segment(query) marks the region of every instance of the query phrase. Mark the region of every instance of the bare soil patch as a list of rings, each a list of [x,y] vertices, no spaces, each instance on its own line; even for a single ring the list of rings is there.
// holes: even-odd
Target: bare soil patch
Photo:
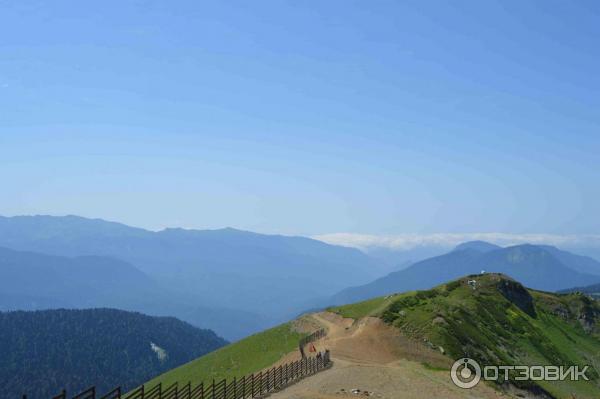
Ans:
[[[318,351],[330,349],[334,363],[332,368],[305,379],[271,396],[274,399],[317,399],[371,397],[375,398],[440,399],[493,399],[510,397],[482,383],[473,389],[467,390],[456,387],[452,382],[447,370],[440,371],[424,366],[424,362],[432,366],[449,369],[452,361],[437,351],[402,335],[400,331],[387,325],[377,318],[369,317],[357,321],[329,312],[321,312],[310,316],[319,326],[327,329],[328,333],[326,337],[314,343]],[[298,352],[287,356],[286,361],[297,359]]]

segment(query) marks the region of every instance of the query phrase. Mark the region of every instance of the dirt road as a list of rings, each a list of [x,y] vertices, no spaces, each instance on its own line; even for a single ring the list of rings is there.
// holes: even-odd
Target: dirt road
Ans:
[[[403,337],[397,330],[386,325],[381,320],[374,318],[366,318],[356,322],[332,313],[324,312],[310,316],[328,330],[327,337],[314,343],[318,350],[330,349],[334,363],[332,368],[310,377],[278,393],[271,395],[272,399],[323,399],[351,397],[367,397],[391,399],[476,399],[509,398],[482,383],[473,389],[465,390],[457,387],[451,382],[448,371],[440,371],[424,366],[423,362],[439,367],[449,367],[451,360],[437,352]]]

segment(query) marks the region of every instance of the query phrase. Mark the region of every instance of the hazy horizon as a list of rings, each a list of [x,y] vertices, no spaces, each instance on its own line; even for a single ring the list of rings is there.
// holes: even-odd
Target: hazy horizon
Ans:
[[[302,234],[249,230],[233,226],[222,226],[214,228],[190,227],[172,225],[156,229],[135,225],[131,225],[118,220],[69,214],[65,215],[40,214],[28,215],[6,215],[0,214],[0,217],[30,217],[41,216],[60,217],[73,216],[93,220],[98,219],[108,222],[122,224],[135,228],[139,228],[150,231],[157,232],[167,229],[216,230],[230,228],[262,234],[272,235],[299,236],[315,239],[329,244],[345,246],[359,249],[367,252],[372,249],[381,248],[396,251],[408,251],[421,247],[428,247],[451,248],[468,241],[484,241],[505,247],[514,245],[527,244],[549,245],[568,248],[600,248],[600,234],[556,234],[534,233],[480,232],[442,232],[425,234],[411,233],[380,235],[341,232],[306,235]]]

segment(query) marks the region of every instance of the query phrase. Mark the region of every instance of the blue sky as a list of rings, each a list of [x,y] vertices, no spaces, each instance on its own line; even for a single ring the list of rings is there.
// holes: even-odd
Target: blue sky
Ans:
[[[154,229],[172,226],[211,228],[230,226],[264,232],[311,234],[346,232],[370,234],[493,232],[569,234],[597,234],[600,220],[600,2],[592,1],[375,1],[172,1],[51,1],[0,1],[0,214],[72,214],[109,219]]]

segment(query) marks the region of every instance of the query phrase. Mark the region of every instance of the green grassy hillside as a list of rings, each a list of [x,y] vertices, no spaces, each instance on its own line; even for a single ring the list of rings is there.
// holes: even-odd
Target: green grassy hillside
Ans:
[[[144,385],[146,389],[150,389],[161,381],[164,387],[177,382],[182,386],[191,381],[194,385],[203,382],[208,385],[213,379],[218,380],[225,378],[230,379],[250,374],[269,367],[285,355],[296,349],[299,341],[305,334],[295,332],[290,322],[251,336],[194,360],[177,368],[171,370],[153,379]]]
[[[597,371],[600,367],[600,307],[596,302],[581,294],[560,295],[525,289],[522,285],[504,276],[496,274],[485,274],[466,277],[426,291],[416,291],[330,309],[346,317],[358,318],[366,316],[377,316],[398,328],[406,334],[455,359],[467,356],[487,365],[592,365],[587,374],[591,381],[567,382],[522,382],[517,384],[522,388],[545,391],[558,398],[600,397],[600,385]],[[467,280],[476,280],[475,288],[468,285]]]
[[[367,316],[379,317],[405,334],[454,360],[467,356],[484,365],[590,365],[587,375],[592,381],[537,382],[512,382],[520,388],[546,393],[557,398],[600,398],[600,379],[596,370],[600,370],[600,306],[593,300],[582,294],[554,294],[526,289],[519,283],[503,275],[487,274],[470,276],[441,285],[431,290],[402,293],[329,309],[346,317],[357,319]],[[210,383],[213,379],[240,377],[269,367],[286,354],[296,349],[298,340],[304,335],[295,331],[291,322],[227,346],[159,376],[145,385],[149,389],[159,382],[169,385],[175,382],[185,385],[188,381]],[[474,287],[468,284],[469,279],[477,281]]]

